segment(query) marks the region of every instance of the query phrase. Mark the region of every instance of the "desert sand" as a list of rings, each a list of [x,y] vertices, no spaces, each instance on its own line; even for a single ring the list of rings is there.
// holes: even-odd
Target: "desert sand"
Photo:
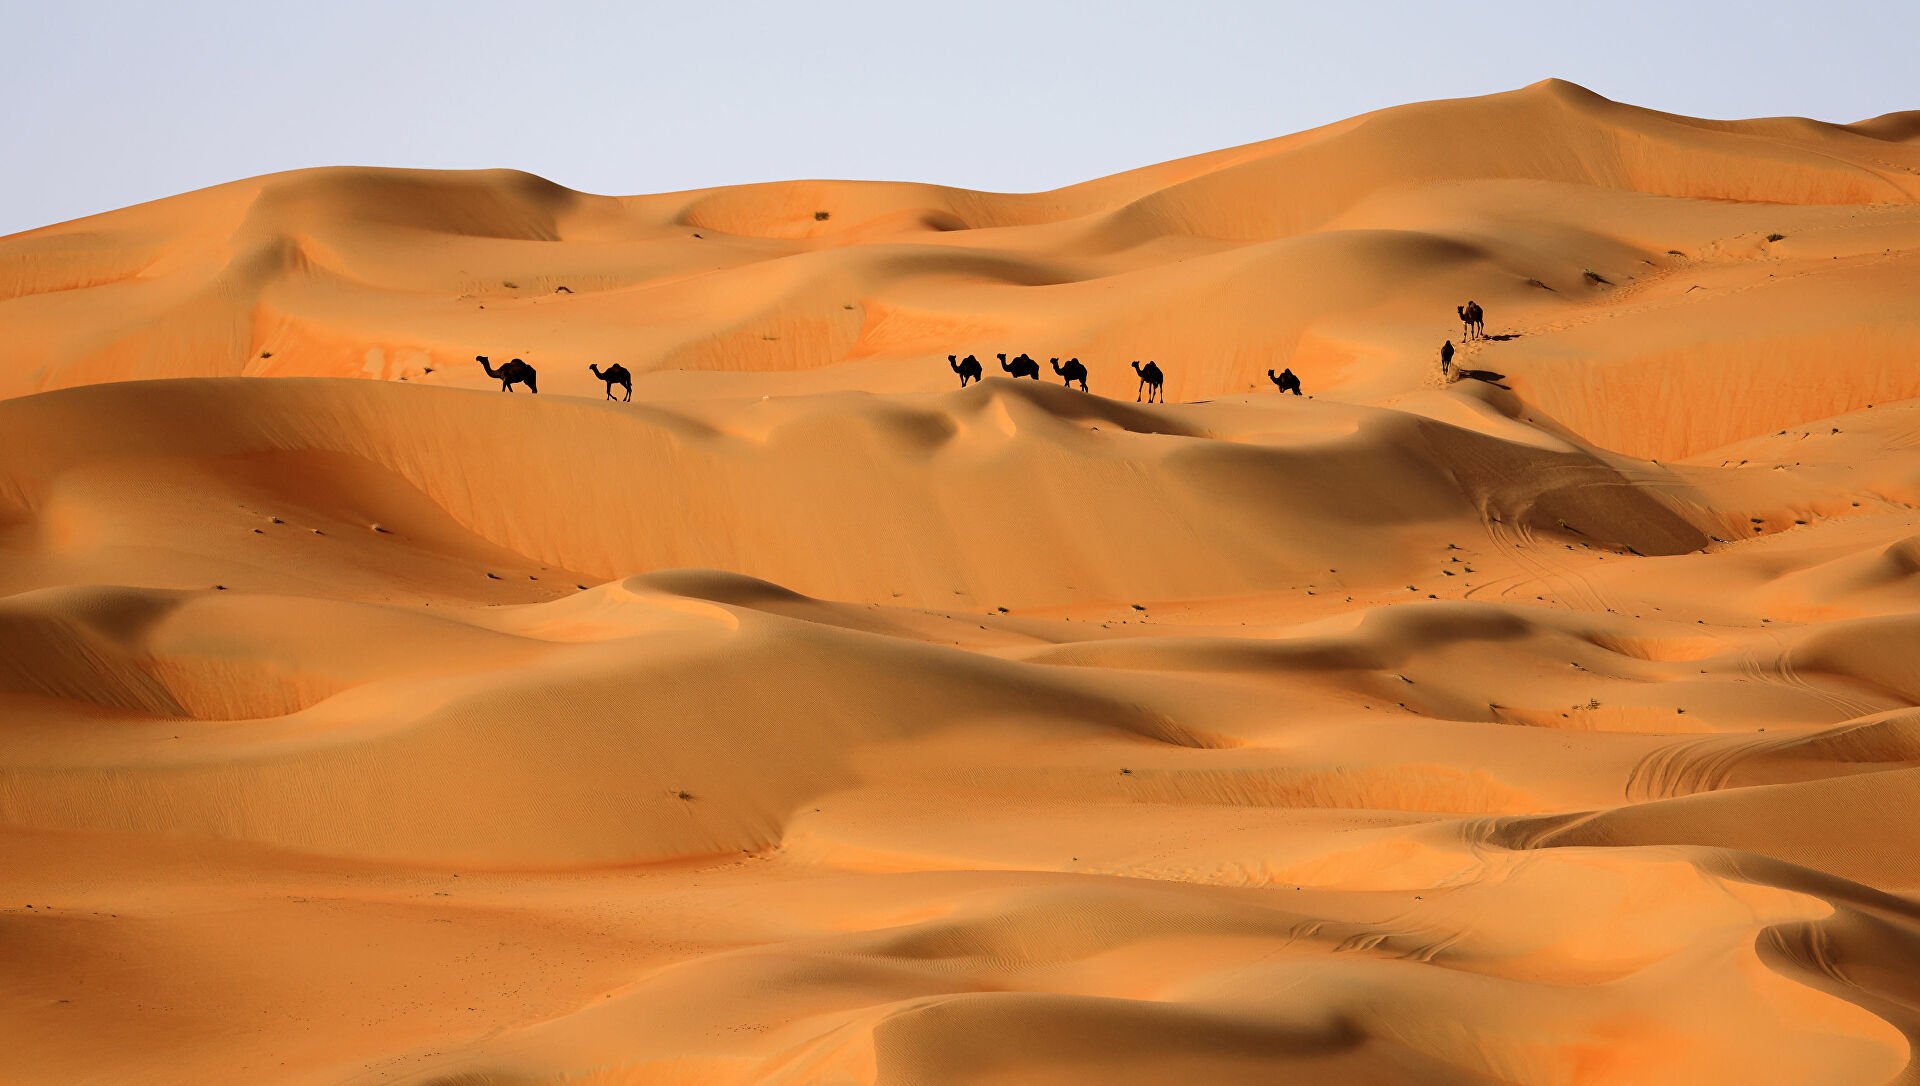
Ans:
[[[247,180],[0,239],[0,1079],[8,1083],[1920,1083],[1920,112],[1842,126],[1796,119],[1711,122],[1647,111],[1554,80],[1491,98],[1423,103],[1041,194],[1002,195],[911,184],[796,182],[635,197],[588,196],[523,173],[326,168]],[[474,356],[535,365],[540,392],[502,394]],[[1440,378],[1443,340],[1504,384]],[[633,403],[608,403],[589,363],[633,371]],[[1163,367],[1167,404],[1136,404],[1135,359]],[[1493,339],[1466,343],[1454,309],[1473,298]],[[1091,396],[1048,373],[1052,356],[1087,364]],[[1039,357],[1042,381],[1008,380],[999,352]],[[948,354],[983,359],[987,380],[959,389]],[[1278,396],[1265,375],[1286,366],[1309,395]]]

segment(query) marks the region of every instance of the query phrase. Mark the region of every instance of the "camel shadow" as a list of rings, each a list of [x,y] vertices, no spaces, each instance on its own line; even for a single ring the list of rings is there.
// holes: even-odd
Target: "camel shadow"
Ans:
[[[1499,341],[1503,342],[1521,338],[1523,334],[1515,332],[1486,336],[1485,338],[1492,341]]]
[[[1510,386],[1502,383],[1506,375],[1491,371],[1474,369],[1456,368],[1454,372],[1456,380],[1478,380],[1502,389],[1511,390]]]

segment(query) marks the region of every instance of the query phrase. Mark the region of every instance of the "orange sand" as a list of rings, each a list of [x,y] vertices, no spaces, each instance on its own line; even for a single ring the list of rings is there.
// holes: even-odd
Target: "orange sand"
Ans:
[[[1038,195],[1000,195],[912,185],[800,182],[630,198],[579,195],[524,174],[333,169],[257,178],[0,240],[0,1082],[553,1083],[1920,1083],[1920,335],[1920,113],[1842,127],[1792,119],[1718,123],[1652,113],[1552,81],[1490,98],[1421,104]],[[1510,384],[1440,383],[1434,354],[1471,296],[1497,336],[1457,359]],[[1096,396],[998,375],[994,352],[1082,358]],[[537,365],[542,394],[499,394],[474,354]],[[1135,405],[1132,359],[1166,369],[1168,405]],[[588,362],[634,370],[634,403],[606,404]],[[995,376],[959,391],[946,355],[977,353]],[[1312,399],[1274,395],[1266,370],[1298,371]]]

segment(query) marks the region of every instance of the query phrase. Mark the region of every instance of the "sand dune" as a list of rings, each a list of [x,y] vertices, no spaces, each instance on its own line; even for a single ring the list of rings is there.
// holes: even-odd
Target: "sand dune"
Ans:
[[[0,1078],[10,1082],[857,1083],[1920,1082],[1920,873],[1910,812],[1920,781],[1920,113],[1835,125],[1795,119],[1711,122],[1641,110],[1553,81],[1489,98],[1421,104],[1039,194],[818,180],[625,198],[579,194],[522,173],[327,169],[257,178],[0,239],[0,947]],[[533,362],[541,392],[502,395],[473,356]],[[1441,381],[1434,353],[1447,337],[1503,384]],[[1167,405],[1131,402],[1136,358],[1167,370]],[[633,403],[606,403],[589,362],[633,370]],[[1480,300],[1494,339],[1465,345],[1453,306]],[[1079,356],[1095,396],[1061,387],[1046,360]],[[1043,381],[1007,380],[995,352],[1039,357]],[[950,353],[980,355],[989,379],[957,389]],[[1311,395],[1277,396],[1265,374],[1286,365]]]

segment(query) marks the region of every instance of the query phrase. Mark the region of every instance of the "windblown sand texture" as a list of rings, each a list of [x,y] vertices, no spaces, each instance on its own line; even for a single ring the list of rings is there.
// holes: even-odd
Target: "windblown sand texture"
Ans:
[[[9,1083],[1915,1083],[1920,987],[1920,113],[1839,126],[1794,119],[1716,122],[1653,113],[1552,81],[1492,98],[1425,103],[1041,194],[1001,195],[908,184],[798,182],[628,198],[581,195],[525,174],[328,169],[256,178],[0,240],[0,1080]],[[538,366],[541,394],[501,394],[473,356]],[[1443,339],[1511,387],[1438,379]],[[588,362],[633,370],[634,402],[606,403]],[[1165,368],[1167,405],[1136,405],[1133,359]],[[1480,301],[1494,341],[1464,345],[1454,305]],[[1053,355],[1088,364],[1091,397],[1044,372]],[[1038,356],[1042,382],[1006,380],[995,352]],[[991,376],[960,391],[947,354],[978,354]],[[1299,372],[1312,398],[1275,395],[1267,369]]]

